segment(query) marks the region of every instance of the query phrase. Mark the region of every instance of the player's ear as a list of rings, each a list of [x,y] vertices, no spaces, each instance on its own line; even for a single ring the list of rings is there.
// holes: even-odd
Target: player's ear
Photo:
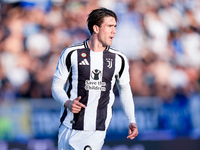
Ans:
[[[99,31],[99,26],[95,25],[94,24],[93,29],[94,33],[98,33]]]

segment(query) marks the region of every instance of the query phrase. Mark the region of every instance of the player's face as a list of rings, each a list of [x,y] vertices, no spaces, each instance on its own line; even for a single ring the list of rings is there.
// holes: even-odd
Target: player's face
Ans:
[[[114,17],[105,17],[103,21],[103,22],[99,28],[98,38],[100,42],[101,42],[103,46],[108,46],[112,45],[112,42],[116,32],[116,21]]]

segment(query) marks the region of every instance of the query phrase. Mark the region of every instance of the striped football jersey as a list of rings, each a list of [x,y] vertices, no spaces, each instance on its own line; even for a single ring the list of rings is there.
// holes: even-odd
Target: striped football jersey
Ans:
[[[66,126],[73,129],[80,130],[106,130],[110,122],[112,115],[112,108],[114,101],[115,97],[113,91],[115,83],[119,85],[127,84],[129,81],[129,73],[128,60],[124,55],[108,46],[104,51],[100,52],[95,52],[89,49],[87,41],[82,42],[64,49],[59,59],[57,67],[54,75],[59,78],[66,81],[66,94],[71,101],[79,96],[81,96],[80,102],[87,106],[86,108],[82,108],[79,113],[74,114],[69,110],[62,106],[61,111],[60,121]]]

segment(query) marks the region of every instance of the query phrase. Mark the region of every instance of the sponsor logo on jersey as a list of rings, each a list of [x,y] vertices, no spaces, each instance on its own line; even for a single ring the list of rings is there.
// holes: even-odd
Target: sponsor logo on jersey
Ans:
[[[104,86],[106,86],[106,82],[104,82],[100,81],[100,79],[102,75],[101,71],[97,69],[96,69],[92,71],[91,74],[91,78],[93,79],[92,81],[88,80],[85,81],[85,90],[95,90],[106,91],[106,87]]]
[[[107,83],[100,81],[94,81],[86,80],[85,83],[85,90],[95,90],[106,91],[106,86],[105,88],[106,84]]]
[[[106,60],[108,63],[107,67],[110,68],[112,68],[112,63],[113,59],[109,58],[106,58]]]
[[[87,59],[82,60],[79,64],[80,65],[89,65],[89,61],[88,63]]]
[[[101,75],[101,71],[97,69],[96,69],[92,71],[91,75],[92,79],[97,80],[99,80]]]

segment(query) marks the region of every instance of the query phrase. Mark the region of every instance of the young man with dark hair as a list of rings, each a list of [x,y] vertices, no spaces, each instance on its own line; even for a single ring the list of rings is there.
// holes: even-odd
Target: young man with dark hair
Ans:
[[[59,129],[58,150],[83,150],[88,148],[94,150],[99,150],[102,148],[106,134],[106,132],[112,117],[112,108],[115,97],[113,91],[115,83],[117,84],[121,99],[121,103],[129,121],[129,134],[126,138],[133,139],[138,135],[138,131],[135,120],[134,107],[133,99],[129,81],[129,67],[127,58],[121,53],[116,51],[110,47],[116,32],[116,25],[118,18],[114,12],[105,8],[99,8],[101,9],[96,9],[91,12],[87,20],[88,24],[88,28],[91,34],[90,39],[78,44],[73,45],[65,49],[60,56],[54,76],[52,87],[52,94],[55,100],[56,100],[62,104],[61,109],[61,116],[60,118],[61,124]]]

